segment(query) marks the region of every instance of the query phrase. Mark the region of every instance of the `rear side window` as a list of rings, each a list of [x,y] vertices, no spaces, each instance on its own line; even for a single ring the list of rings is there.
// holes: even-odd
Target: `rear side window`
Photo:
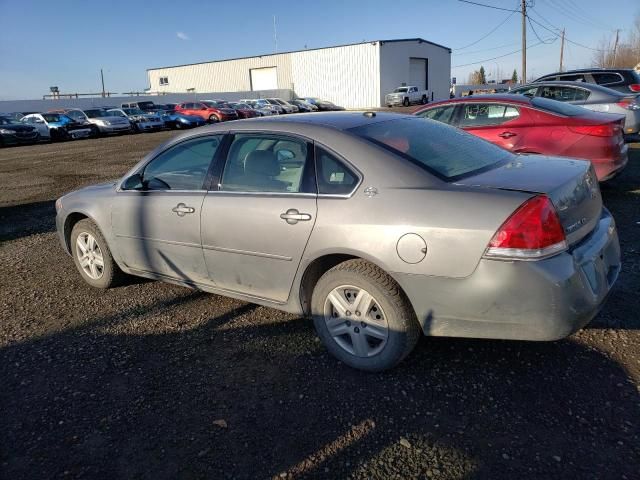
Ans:
[[[352,193],[358,182],[358,177],[335,156],[320,147],[316,147],[315,152],[316,156],[317,176],[318,192],[321,194],[346,195]]]
[[[582,74],[567,74],[565,75],[561,75],[557,78],[562,81],[571,81],[582,82],[586,82],[586,77]]]
[[[533,86],[531,87],[526,87],[518,89],[511,90],[510,93],[515,94],[523,95],[525,96],[532,97],[536,95],[536,92],[539,87],[537,86]]]
[[[489,169],[513,158],[512,154],[501,148],[458,129],[438,122],[428,121],[420,118],[412,117],[374,123],[353,128],[351,132],[406,159],[445,180],[451,181]]]
[[[596,83],[600,85],[610,85],[619,83],[623,83],[623,79],[621,75],[616,73],[593,73],[592,75]]]
[[[551,85],[549,86],[544,86],[540,88],[540,97],[554,100],[562,102],[577,101],[585,100],[590,96],[590,92],[581,88],[577,88],[557,85]]]
[[[488,125],[486,126],[502,124],[519,116],[519,110],[512,106],[489,103],[491,104],[473,103],[463,106],[463,111],[459,126],[464,127],[479,126]]]
[[[451,124],[453,119],[453,114],[455,109],[455,105],[449,105],[447,106],[439,107],[430,109],[416,114],[416,116],[433,120],[439,121],[444,123]]]
[[[535,107],[548,112],[565,116],[577,116],[585,114],[585,110],[581,107],[570,104],[564,103],[549,99],[540,97],[534,97],[531,101],[532,105]]]

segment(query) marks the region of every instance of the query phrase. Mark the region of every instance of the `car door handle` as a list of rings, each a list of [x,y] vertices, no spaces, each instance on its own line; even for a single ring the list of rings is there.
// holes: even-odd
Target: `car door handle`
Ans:
[[[185,215],[186,214],[190,214],[195,212],[195,208],[189,207],[183,203],[180,203],[172,209],[172,211],[181,217]]]
[[[307,221],[311,220],[311,215],[307,213],[301,213],[296,209],[289,209],[284,213],[280,214],[280,218],[284,220],[289,224],[295,224],[299,221]]]
[[[497,135],[500,137],[503,138],[510,138],[515,136],[518,134],[511,132],[503,132]]]

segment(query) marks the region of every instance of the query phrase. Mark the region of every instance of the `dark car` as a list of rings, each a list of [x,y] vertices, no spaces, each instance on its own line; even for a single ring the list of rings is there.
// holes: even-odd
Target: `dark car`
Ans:
[[[595,68],[593,69],[581,69],[562,72],[558,72],[542,76],[533,82],[552,81],[576,81],[601,85],[628,94],[629,92],[640,93],[640,73],[632,69]]]
[[[239,118],[252,118],[261,116],[263,115],[248,105],[244,103],[240,102],[225,102],[224,106],[225,105],[229,107],[234,109],[238,114]]]
[[[340,111],[345,110],[344,107],[338,106],[331,102],[326,100],[322,100],[318,98],[314,97],[306,97],[297,99],[311,104],[317,106],[319,111]]]
[[[317,106],[299,99],[293,99],[295,100],[291,100],[288,102],[296,106],[297,106],[300,112],[311,112],[318,111],[318,107]]]
[[[540,81],[512,89],[510,93],[523,95],[531,97],[536,96],[581,106],[592,111],[625,116],[624,133],[626,141],[640,141],[640,96],[622,92],[598,85],[582,82],[560,81]]]
[[[22,144],[30,144],[38,142],[40,140],[40,136],[35,127],[17,122],[10,117],[0,116],[0,146],[4,146]]]

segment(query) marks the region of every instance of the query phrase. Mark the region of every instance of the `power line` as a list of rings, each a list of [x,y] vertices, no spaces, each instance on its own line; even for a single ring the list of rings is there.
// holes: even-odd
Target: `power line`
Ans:
[[[541,23],[531,17],[530,20],[543,28],[553,34],[557,36],[561,30],[557,27],[552,24],[545,19],[550,26],[551,24],[556,31],[550,29]],[[571,40],[565,36],[565,41],[576,45],[581,47],[587,49],[594,51],[603,52],[607,50],[599,49],[587,46],[575,41]]]
[[[527,15],[527,20],[531,28],[531,29],[540,42],[546,43],[550,43],[551,42],[546,42],[540,37],[535,29],[532,24],[530,16]],[[557,38],[556,36],[554,39],[554,41],[556,37]]]
[[[513,42],[509,43],[484,49],[465,52],[455,54],[456,56],[460,56],[473,54],[486,52],[488,51],[497,50],[501,48],[510,47],[517,45],[519,45],[519,42]]]
[[[471,1],[469,0],[457,0],[460,2],[466,3],[474,5],[493,9],[506,11],[513,12],[520,12],[520,10],[514,10],[501,7],[494,6],[480,3]]]
[[[454,51],[461,50],[465,49],[478,43],[486,38],[496,31],[499,28],[511,18],[516,11],[516,10],[512,11],[511,12],[507,17],[488,33],[476,41],[462,47],[457,48],[453,49]]]
[[[452,66],[451,68],[456,68],[479,64],[482,63],[487,62],[501,58],[518,53],[522,51],[522,49],[518,49],[509,53],[491,58],[485,59],[475,62],[464,64]],[[527,47],[527,49],[533,48],[542,44],[546,44],[553,43],[557,38],[557,37],[549,41],[545,41],[534,44]]]

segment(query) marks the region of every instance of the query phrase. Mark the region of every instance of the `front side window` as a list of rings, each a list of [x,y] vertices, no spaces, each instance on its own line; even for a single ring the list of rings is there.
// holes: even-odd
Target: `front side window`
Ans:
[[[221,183],[221,190],[226,191],[254,192],[293,193],[309,193],[314,191],[315,187],[310,184],[308,168],[308,146],[305,141],[281,136],[252,134],[240,134],[235,136],[230,148]]]
[[[463,112],[459,127],[474,127],[488,125],[496,125],[504,123],[515,118],[520,115],[516,107],[498,104],[488,104],[475,103],[463,105]]]
[[[316,161],[317,175],[318,193],[322,194],[337,195],[346,195],[352,193],[358,182],[358,176],[346,166],[337,157],[320,147],[316,147]]]
[[[453,119],[453,114],[455,110],[455,105],[449,105],[447,106],[439,107],[426,110],[415,115],[425,118],[449,124],[451,124]]]
[[[496,166],[513,158],[512,154],[501,148],[458,129],[438,122],[426,122],[420,118],[410,117],[373,123],[350,129],[352,133],[363,138],[404,158],[445,180],[452,181]]]
[[[221,140],[221,136],[207,136],[186,141],[173,146],[156,157],[146,165],[142,173],[142,183],[145,189],[150,190],[202,190],[205,179],[211,162]]]

